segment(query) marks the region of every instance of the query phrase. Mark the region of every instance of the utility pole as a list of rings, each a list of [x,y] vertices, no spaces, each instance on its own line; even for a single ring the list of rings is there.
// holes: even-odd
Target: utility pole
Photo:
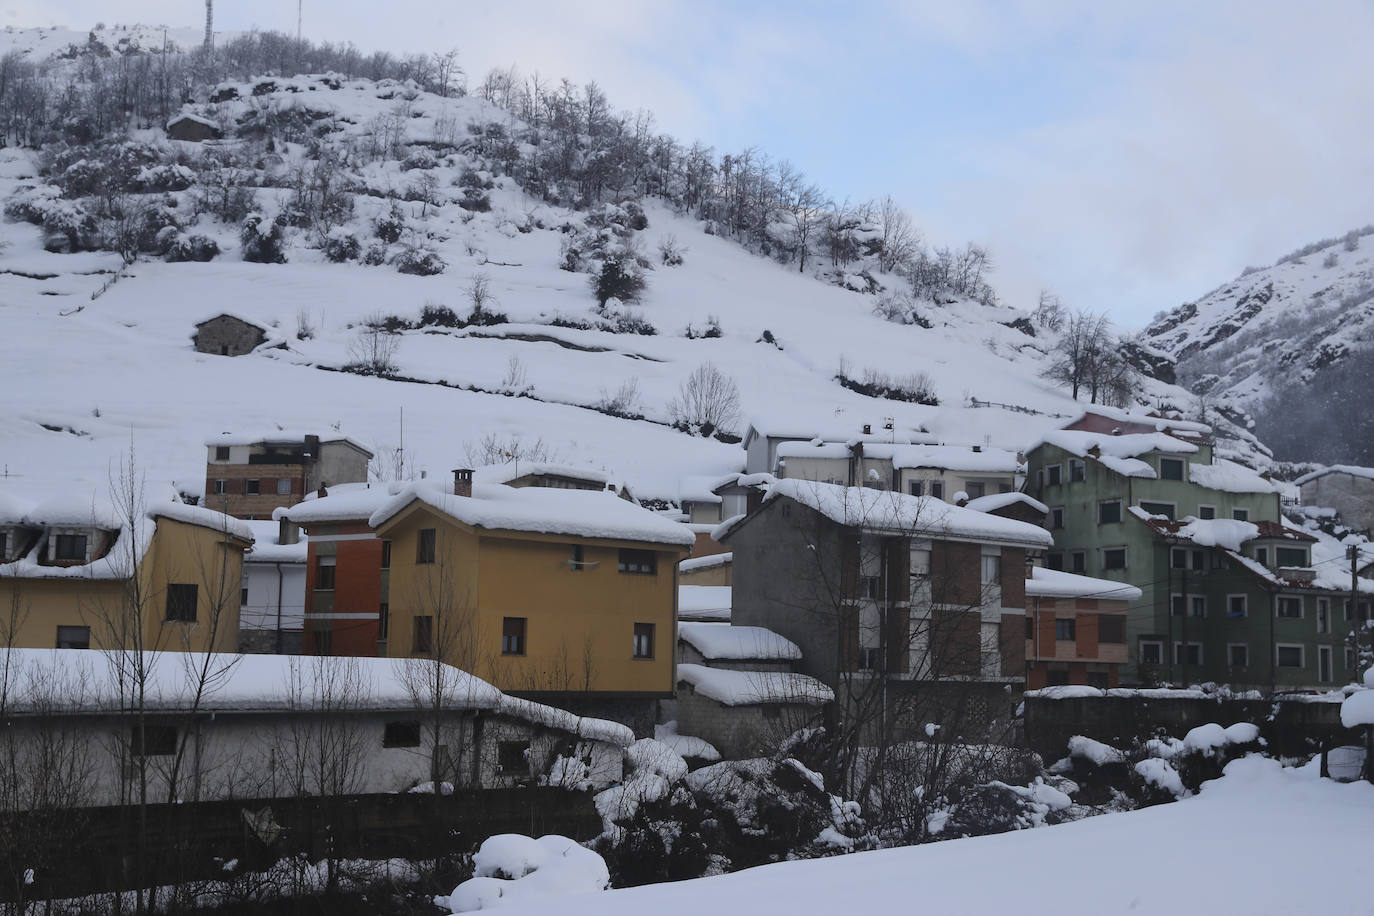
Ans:
[[[1350,544],[1348,548],[1348,556],[1350,560],[1351,588],[1350,603],[1351,615],[1351,637],[1353,646],[1354,670],[1357,680],[1360,674],[1360,631],[1364,625],[1360,618],[1360,608],[1358,598],[1358,566],[1359,550],[1357,544]]]
[[[204,49],[207,54],[213,49],[213,0],[206,0],[206,20],[204,40]]]

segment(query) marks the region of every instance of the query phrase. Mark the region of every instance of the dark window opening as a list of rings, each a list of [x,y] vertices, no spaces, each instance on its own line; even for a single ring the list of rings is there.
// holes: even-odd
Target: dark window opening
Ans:
[[[1122,519],[1122,507],[1120,499],[1100,502],[1098,509],[1098,524],[1120,523]]]
[[[325,657],[333,656],[332,647],[332,641],[333,631],[330,629],[316,629],[312,631],[312,652],[314,656]]]
[[[379,628],[378,630],[379,640],[387,640],[389,633],[389,603],[382,601],[379,605]]]
[[[383,748],[401,748],[418,747],[421,743],[421,724],[419,720],[388,721],[384,727]]]
[[[168,584],[166,598],[166,620],[171,621],[194,622],[197,618],[198,586],[194,584]]]
[[[418,532],[416,562],[418,564],[427,564],[435,562],[436,548],[436,529],[423,529]]]
[[[1174,520],[1176,510],[1173,504],[1157,502],[1141,501],[1139,505],[1141,509],[1151,515],[1162,515]]]
[[[1116,615],[1098,615],[1098,643],[1125,644],[1125,617]]]
[[[1055,637],[1057,641],[1074,641],[1076,638],[1076,621],[1073,619],[1056,619],[1055,624]]]
[[[639,659],[652,659],[654,655],[654,640],[655,626],[651,623],[635,623],[633,630],[633,657]]]
[[[1086,551],[1074,551],[1070,553],[1071,561],[1071,571],[1075,573],[1084,573],[1086,570]]]
[[[497,748],[497,765],[499,773],[505,775],[524,773],[528,771],[528,761],[529,743],[519,741],[500,741]]]
[[[1228,646],[1228,666],[1235,668],[1243,668],[1248,667],[1248,644],[1233,644]]]
[[[1276,547],[1276,565],[1283,567],[1305,567],[1308,562],[1306,550],[1301,548]]]
[[[335,589],[336,569],[336,557],[330,556],[319,556],[317,560],[315,583],[316,590],[331,590]]]
[[[1181,459],[1164,458],[1160,458],[1160,477],[1164,480],[1182,481],[1184,478],[1183,473],[1184,463]]]
[[[634,549],[620,549],[618,561],[619,572],[624,573],[646,575],[656,575],[656,566],[657,556],[654,551]]]
[[[527,618],[505,617],[503,621],[502,644],[502,654],[522,656],[526,654],[526,640]]]
[[[930,481],[930,496],[939,499],[944,499],[944,481]]]
[[[1102,563],[1103,569],[1125,569],[1127,566],[1127,553],[1125,548],[1104,548],[1102,551]]]
[[[1281,667],[1300,668],[1304,666],[1303,651],[1302,646],[1293,646],[1281,645],[1276,647],[1277,665]]]
[[[58,625],[56,636],[56,648],[63,649],[90,649],[90,626],[64,626]]]
[[[230,461],[230,447],[226,446],[217,446],[216,448],[215,457],[217,461]]]
[[[178,738],[178,729],[174,726],[144,724],[141,729],[137,724],[130,731],[130,753],[132,757],[141,758],[156,756],[170,756],[176,753]]]
[[[244,482],[245,488],[244,492],[248,495],[256,495],[261,493],[261,483],[260,479],[246,479]]]
[[[413,623],[412,654],[421,655],[428,655],[433,653],[433,617],[429,615],[415,616]]]
[[[1232,510],[1232,517],[1234,520],[1247,521],[1249,520],[1249,513],[1248,509],[1240,508],[1236,508]]]
[[[54,539],[54,561],[84,561],[86,557],[87,535],[58,534]]]
[[[391,566],[391,552],[392,542],[389,540],[382,540],[381,569],[389,569]]]

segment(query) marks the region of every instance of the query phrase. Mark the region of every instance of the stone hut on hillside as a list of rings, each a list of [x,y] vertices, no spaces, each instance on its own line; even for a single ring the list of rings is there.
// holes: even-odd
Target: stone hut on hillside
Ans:
[[[249,353],[267,341],[266,328],[256,323],[225,312],[196,324],[196,332],[193,336],[195,348],[198,352],[229,356],[237,356]]]
[[[169,139],[193,142],[202,142],[207,140],[218,139],[222,138],[222,131],[213,121],[193,114],[181,114],[168,121],[165,128]]]

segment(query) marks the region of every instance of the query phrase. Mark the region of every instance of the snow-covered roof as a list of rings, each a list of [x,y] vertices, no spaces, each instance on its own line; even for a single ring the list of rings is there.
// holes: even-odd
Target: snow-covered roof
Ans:
[[[847,442],[869,437],[874,441],[908,444],[931,441],[931,436],[909,425],[895,424],[893,429],[885,429],[887,419],[871,418],[866,422],[861,416],[851,419],[812,409],[789,411],[782,410],[750,418],[745,438],[746,447],[753,436],[789,439],[817,439],[835,442]],[[870,433],[862,432],[865,426],[869,427]]]
[[[244,563],[282,563],[303,564],[307,561],[308,551],[308,538],[302,535],[295,544],[284,545],[279,543],[280,525],[272,520],[250,520],[243,523],[252,531],[254,541],[252,549],[244,558]]]
[[[1024,504],[1042,514],[1048,514],[1049,510],[1048,506],[1025,493],[1017,492],[991,494],[968,501],[964,507],[978,511],[991,513],[1018,503]]]
[[[194,326],[198,328],[205,324],[220,318],[230,318],[255,327],[267,334],[271,329],[269,325],[240,313],[228,311],[220,309],[194,322]]]
[[[799,660],[802,656],[801,650],[793,642],[767,628],[752,626],[738,626],[722,623],[696,622],[682,622],[679,626],[679,638],[693,647],[707,660]]]
[[[899,469],[910,468],[930,468],[1001,474],[1011,474],[1022,468],[1024,462],[1019,460],[1016,452],[994,447],[973,447],[946,445],[915,445],[895,448],[892,457],[894,467]]]
[[[1035,525],[949,504],[935,497],[910,495],[896,492],[783,478],[770,485],[765,498],[766,502],[782,497],[790,498],[820,513],[838,524],[873,530],[916,534],[938,538],[1008,544],[1018,546],[1049,547],[1054,543],[1049,532]],[[729,535],[734,526],[724,532],[718,531],[716,539]]]
[[[834,700],[833,690],[820,681],[807,675],[785,672],[761,672],[728,670],[692,664],[680,664],[678,668],[678,681],[689,685],[698,693],[728,706],[772,704],[822,705]]]
[[[680,572],[694,571],[732,564],[733,558],[733,552],[724,552],[685,559],[678,564]]]
[[[602,487],[611,482],[612,478],[606,471],[588,466],[582,466],[541,462],[512,461],[473,469],[473,479],[475,483],[498,484],[505,484],[526,476],[555,476],[594,483]]]
[[[364,483],[352,483],[328,487],[324,497],[319,497],[317,493],[311,493],[301,502],[293,506],[279,507],[273,511],[273,519],[279,521],[284,518],[303,525],[367,519],[407,487],[400,483],[371,485]],[[429,486],[439,491],[439,484],[416,484],[416,486]]]
[[[1089,417],[1095,415],[1125,423],[1152,426],[1156,431],[1163,432],[1170,430],[1196,434],[1207,434],[1212,431],[1212,427],[1204,423],[1177,418],[1146,413],[1139,413],[1107,406],[1093,405],[1064,425],[1072,426],[1083,421]]]
[[[686,547],[694,545],[696,536],[682,524],[670,520],[623,499],[608,491],[599,491],[534,487],[512,488],[501,485],[474,484],[471,497],[458,496],[424,485],[408,486],[374,513],[369,520],[373,528],[380,527],[412,503],[418,501],[466,525],[489,530],[515,530],[589,538],[652,543]]]
[[[182,523],[206,528],[228,535],[245,542],[253,542],[253,530],[246,522],[214,510],[179,502],[165,502],[155,504],[147,510],[147,518],[154,520],[165,518]]]
[[[23,516],[22,523],[35,527],[89,527],[109,530],[120,528],[123,521],[122,515],[107,493],[99,491],[76,492],[72,491],[43,501],[33,506]]]
[[[359,441],[348,436],[336,434],[324,435],[315,430],[303,429],[274,429],[254,430],[226,431],[206,439],[204,444],[208,447],[225,446],[251,446],[275,444],[303,445],[307,435],[318,435],[321,445],[342,442],[349,444],[372,457],[373,452],[370,448]]]
[[[580,716],[559,708],[504,694],[500,695],[496,708],[501,713],[548,727],[565,731],[587,740],[599,741],[625,747],[634,743],[635,737],[632,729],[620,723],[603,719]]]
[[[0,490],[0,525],[21,523],[26,516],[30,513],[33,507],[32,503],[6,491]]]
[[[1355,691],[1343,701],[1341,709],[1341,722],[1347,728],[1353,728],[1357,726],[1374,726],[1374,667],[1364,673],[1363,681],[1365,689]]]
[[[732,609],[732,586],[713,586],[679,585],[678,615],[680,621],[730,622]]]
[[[1266,479],[1247,467],[1225,459],[1218,458],[1211,464],[1189,463],[1189,478],[1192,483],[1215,490],[1234,493],[1272,493],[1280,491],[1278,485]]]
[[[1359,478],[1374,480],[1374,468],[1348,465],[1334,465],[1307,473],[1295,479],[1293,483],[1299,486],[1329,474],[1343,474]]]
[[[203,116],[188,112],[183,112],[171,117],[166,123],[165,127],[169,129],[175,124],[182,121],[190,121],[204,125],[218,130],[219,126],[216,122]]]
[[[1053,445],[1079,457],[1092,457],[1094,448],[1103,463],[1128,476],[1155,477],[1153,469],[1149,469],[1149,474],[1140,473],[1135,464],[1110,464],[1107,459],[1136,459],[1141,455],[1157,452],[1172,455],[1194,454],[1200,449],[1197,445],[1160,432],[1116,435],[1078,430],[1054,430],[1046,433],[1027,450],[1033,450],[1044,444]],[[1148,468],[1143,462],[1135,462]]]
[[[1124,583],[1038,567],[1034,567],[1030,578],[1025,583],[1026,596],[1062,598],[1099,598],[1109,600],[1136,601],[1143,595],[1140,589]]]
[[[828,442],[817,439],[808,441],[791,441],[780,443],[777,447],[776,453],[778,458],[782,459],[798,457],[812,459],[832,459],[847,460],[852,454],[851,448],[845,442]]]

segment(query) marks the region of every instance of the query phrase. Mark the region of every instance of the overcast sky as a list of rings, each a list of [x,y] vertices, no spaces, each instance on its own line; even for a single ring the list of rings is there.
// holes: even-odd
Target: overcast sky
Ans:
[[[1142,326],[1155,311],[1198,297],[1251,264],[1268,263],[1301,244],[1374,221],[1374,2],[1359,0],[1212,2],[1014,2],[730,2],[707,0],[443,2],[439,0],[304,0],[304,36],[399,52],[458,48],[472,85],[493,65],[601,84],[618,108],[650,108],[665,131],[730,151],[751,145],[792,162],[840,201],[891,193],[911,210],[929,240],[939,243],[983,242],[997,259],[996,286],[1009,303],[1029,307],[1044,286],[1074,305],[1108,310],[1124,328]],[[99,21],[195,26],[204,21],[202,0],[0,0],[0,25],[89,27]],[[295,29],[296,3],[289,0],[218,0],[216,30]]]

